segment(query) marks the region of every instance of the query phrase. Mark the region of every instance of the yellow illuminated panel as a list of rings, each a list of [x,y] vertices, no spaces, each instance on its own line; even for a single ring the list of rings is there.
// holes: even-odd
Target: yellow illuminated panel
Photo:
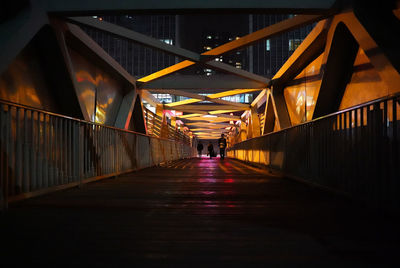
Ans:
[[[235,95],[242,94],[250,92],[260,91],[262,89],[234,89],[236,90],[231,90],[213,94],[207,96],[207,97],[211,102],[213,98],[214,99],[231,96]],[[166,106],[171,107],[188,104],[196,103],[204,100],[200,99],[197,99],[191,98],[193,99],[189,99],[182,101],[166,104]]]
[[[339,110],[345,109],[361,103],[367,102],[376,99],[389,95],[391,93],[389,89],[381,78],[377,70],[370,65],[370,68],[366,68],[359,71],[355,71],[353,74],[350,82],[347,86],[340,105]],[[364,65],[365,66],[370,63],[368,58],[362,49],[359,49],[355,62],[355,67]]]
[[[218,114],[229,113],[239,111],[245,110],[248,108],[241,108],[243,109],[228,110],[219,110],[211,111],[208,113],[212,115],[214,114]]]
[[[292,125],[295,125],[306,121],[312,120],[313,115],[321,84],[321,79],[308,81],[307,80],[308,77],[315,76],[319,75],[323,55],[321,55],[307,66],[295,79],[303,79],[304,81],[300,84],[287,87],[284,91],[284,95],[288,110]],[[276,125],[274,129],[278,128],[280,127]]]
[[[170,107],[178,106],[188,104],[190,104],[202,101],[203,100],[197,99],[189,99],[181,101],[180,101],[167,104],[165,104],[165,106]]]
[[[188,118],[201,116],[203,114],[189,114],[185,115],[177,116],[180,118]]]
[[[235,95],[242,94],[250,92],[260,91],[262,89],[234,89],[236,90],[231,90],[222,92],[209,95],[207,97],[212,99],[225,97]]]
[[[142,82],[145,83],[156,79],[177,71],[178,70],[188,67],[195,64],[194,62],[187,60],[186,60],[179,63],[149,75],[139,79],[138,82]]]

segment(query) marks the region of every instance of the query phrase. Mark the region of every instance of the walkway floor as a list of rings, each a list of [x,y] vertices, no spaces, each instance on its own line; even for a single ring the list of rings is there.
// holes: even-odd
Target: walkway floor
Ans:
[[[9,212],[0,217],[1,245],[7,247],[0,251],[0,267],[17,267],[27,264],[31,266],[37,264],[47,267],[207,267],[399,267],[397,259],[400,238],[397,225],[365,210],[342,197],[289,180],[259,172],[236,161],[204,158],[192,160],[182,160],[169,166],[145,169],[125,176],[89,184],[80,189],[76,188],[12,204]]]

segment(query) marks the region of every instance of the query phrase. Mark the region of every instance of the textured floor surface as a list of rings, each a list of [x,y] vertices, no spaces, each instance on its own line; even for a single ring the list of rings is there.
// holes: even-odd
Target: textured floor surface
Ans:
[[[0,216],[0,259],[1,267],[17,267],[29,265],[40,265],[39,267],[265,267],[400,267],[398,258],[399,240],[398,223],[378,215],[340,196],[264,172],[235,161],[204,158],[180,161],[160,167],[146,169],[114,179],[110,179],[55,193],[12,204],[8,212]]]

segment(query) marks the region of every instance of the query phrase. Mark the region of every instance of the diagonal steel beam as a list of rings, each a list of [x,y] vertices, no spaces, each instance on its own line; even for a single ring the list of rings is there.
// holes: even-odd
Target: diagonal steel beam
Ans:
[[[234,95],[247,93],[249,92],[260,91],[260,89],[236,89],[234,90],[230,90],[218,93],[212,94],[207,96],[207,100],[216,99],[220,98]],[[185,105],[194,103],[199,102],[206,99],[201,98],[204,97],[200,95],[200,97],[198,98],[190,99],[182,101],[167,104],[168,107],[171,107]],[[239,105],[235,103],[236,106],[244,107],[248,107],[249,108],[251,106],[243,104]],[[230,106],[233,103],[229,103]]]
[[[139,90],[139,93],[143,100],[147,101],[149,104],[155,107],[158,105],[156,104],[162,104],[158,99],[154,97],[151,93],[146,90]]]
[[[185,110],[200,111],[208,111],[213,112],[211,111],[226,110],[233,110],[238,111],[250,109],[250,106],[246,107],[240,107],[228,105],[182,105],[170,107],[166,104],[165,107],[167,107],[172,110],[185,111]]]
[[[91,15],[106,14],[141,14],[145,13],[150,14],[155,13],[170,14],[195,13],[236,12],[247,12],[257,10],[261,10],[266,13],[279,12],[278,14],[296,14],[304,12],[307,13],[323,13],[329,11],[333,6],[336,0],[293,0],[289,1],[275,0],[262,1],[258,0],[235,1],[229,0],[200,1],[196,0],[172,0],[168,1],[146,0],[115,0],[111,1],[107,0],[70,0],[66,1],[58,0],[43,0],[39,2],[45,7],[47,12],[66,14],[87,14]]]
[[[181,57],[187,59],[189,59],[196,62],[201,60],[201,56],[199,54],[182,48],[167,44],[155,38],[150,37],[121,26],[89,17],[69,17],[68,20],[75,23],[97,29],[128,40],[147,46]]]
[[[285,20],[262,29],[235,40],[203,53],[200,55],[207,56],[214,56],[208,59],[212,59],[222,54],[236,50],[253,44],[261,40],[266,39],[291,30],[298,27],[309,24],[322,19],[325,16],[319,15],[299,15],[289,19]],[[144,77],[138,80],[140,82],[146,83],[162,77],[168,74],[171,74],[188,67],[194,64],[194,62],[184,61]],[[213,68],[221,68],[223,63],[219,62],[208,61],[204,64],[209,64]],[[236,74],[240,73],[243,74],[242,69],[237,69]],[[249,80],[258,81],[253,78],[249,78]],[[233,71],[230,67],[229,71]]]
[[[198,89],[204,91],[205,89],[209,90],[216,89],[221,90],[225,90],[241,88],[265,88],[265,85],[257,82],[233,75],[228,74],[215,74],[211,76],[187,75],[183,75],[178,74],[174,75],[166,76],[151,82],[140,85],[137,87],[149,90],[158,89],[175,89],[179,90],[194,89]]]
[[[234,102],[220,99],[210,97],[197,94],[183,91],[179,90],[160,90],[158,91],[156,90],[152,92],[160,92],[165,94],[169,94],[186,97],[191,98],[194,100],[189,103],[193,103],[198,102],[198,100],[204,101],[208,101],[220,104],[237,106],[240,107],[249,107],[249,105],[241,103]],[[166,106],[171,106],[167,104]]]
[[[201,63],[211,68],[226,72],[252,80],[266,85],[270,81],[267,78],[242,70],[221,62],[213,62],[215,61],[203,62],[205,58],[199,54],[188,50],[171,45],[169,45],[157,39],[149,37],[126,28],[110,23],[89,17],[69,17],[68,20],[74,23],[87,26],[101,30],[128,40],[136,42],[183,58],[188,60],[186,60],[161,71],[154,73],[155,76],[146,76],[152,78],[151,80],[164,76],[181,69],[188,67],[197,63]],[[143,78],[137,81],[140,82],[149,82],[148,78]],[[208,56],[206,59],[210,60]]]

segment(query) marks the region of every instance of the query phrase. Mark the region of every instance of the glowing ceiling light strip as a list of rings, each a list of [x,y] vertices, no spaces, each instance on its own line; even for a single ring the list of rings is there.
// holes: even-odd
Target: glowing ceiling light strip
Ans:
[[[185,115],[177,116],[180,118],[188,118],[201,116],[203,114],[187,114],[189,115]]]
[[[271,37],[314,22],[322,19],[324,15],[297,15],[292,18],[285,20],[269,26],[230,42],[226,43],[211,50],[205,52],[200,55],[217,56],[222,54],[248,46],[258,41],[263,39],[267,39]],[[196,63],[186,60],[150,75],[142,78],[137,81],[142,82],[147,82],[153,80],[180,70],[192,65]],[[211,57],[210,62],[213,63],[220,63],[213,60],[216,57]],[[202,63],[207,65],[207,62]],[[249,73],[253,76],[255,74]],[[243,72],[244,74],[249,72]]]

